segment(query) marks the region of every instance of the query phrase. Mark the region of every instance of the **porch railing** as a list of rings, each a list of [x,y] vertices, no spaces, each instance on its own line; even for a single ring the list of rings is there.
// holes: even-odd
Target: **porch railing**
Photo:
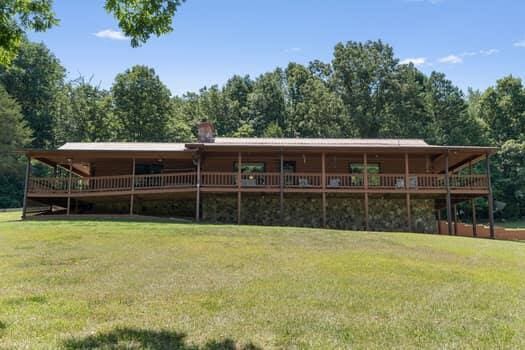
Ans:
[[[128,191],[134,190],[138,192],[149,189],[196,188],[198,178],[196,172],[177,173],[144,175],[136,175],[134,179],[132,175],[90,177],[82,178],[74,176],[71,182],[71,193],[78,193]],[[368,188],[372,190],[403,190],[407,188],[411,190],[437,190],[446,188],[445,176],[441,174],[409,174],[407,184],[405,185],[406,178],[404,174],[368,174]],[[29,181],[28,193],[67,193],[69,188],[69,177],[32,177]],[[322,173],[284,173],[283,178],[283,187],[291,189],[322,189]],[[240,188],[281,188],[281,173],[242,173],[241,178]],[[325,185],[327,190],[348,189],[365,189],[364,174],[342,174],[326,174]],[[238,172],[201,172],[200,183],[202,187],[231,188],[238,188]],[[449,178],[451,190],[463,189],[478,190],[488,188],[488,181],[486,175],[451,175]]]

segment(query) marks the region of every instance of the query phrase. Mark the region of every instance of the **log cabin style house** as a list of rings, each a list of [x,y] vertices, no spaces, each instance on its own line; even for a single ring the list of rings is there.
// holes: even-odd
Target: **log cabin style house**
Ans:
[[[474,198],[483,197],[488,200],[491,234],[493,238],[493,207],[489,161],[495,147],[435,146],[418,139],[322,139],[288,138],[234,138],[214,137],[213,124],[205,122],[199,125],[198,141],[190,143],[67,143],[56,150],[27,150],[27,167],[23,217],[29,216],[29,206],[39,206],[38,215],[132,215],[188,217],[209,222],[320,227],[363,230],[409,231],[435,233],[441,226],[436,222],[446,217],[448,234],[454,234],[455,207],[459,202],[470,201],[475,219]],[[33,175],[32,164],[37,162],[51,166],[48,177]],[[473,173],[474,165],[484,162],[484,173]]]

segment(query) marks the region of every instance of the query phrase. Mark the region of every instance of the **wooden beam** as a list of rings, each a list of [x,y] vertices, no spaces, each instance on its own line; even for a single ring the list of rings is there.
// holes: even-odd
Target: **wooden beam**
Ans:
[[[70,158],[69,163],[69,174],[68,183],[67,202],[67,206],[66,215],[69,216],[70,214],[71,195],[72,176],[72,161]]]
[[[132,173],[131,186],[130,205],[130,215],[133,215],[134,207],[134,201],[135,181],[135,175],[136,161],[134,157],[132,159]]]
[[[408,153],[405,153],[405,183],[406,197],[407,219],[407,227],[409,232],[412,231],[411,212],[411,203],[409,189],[409,158]]]
[[[363,168],[364,166],[363,175],[364,197],[365,228],[366,231],[369,231],[369,208],[368,187],[368,166],[367,153],[363,153]]]
[[[29,155],[27,158],[26,170],[24,188],[23,206],[22,215],[22,219],[26,219],[27,207],[27,200],[29,188],[29,184],[31,173],[31,158]]]
[[[441,227],[441,210],[439,209],[438,208],[437,213],[438,226],[437,228],[438,234],[442,234]]]
[[[473,199],[471,200],[472,216],[472,223],[473,237],[477,237],[477,225],[476,210],[475,199]]]
[[[452,217],[451,210],[452,212],[451,203],[450,178],[449,177],[449,155],[448,150],[445,157],[445,181],[447,194],[446,195],[447,218],[448,228],[448,234],[452,236],[452,220],[451,215]]]
[[[200,153],[196,153],[198,154],[197,163],[196,184],[196,203],[195,218],[196,222],[200,222],[200,197],[201,177],[201,158]]]
[[[326,227],[326,171],[325,152],[323,152],[322,155],[321,159],[322,167],[321,182],[322,188],[322,223],[323,227]]]
[[[284,223],[284,157],[282,149],[281,148],[280,157],[280,190],[279,188],[280,195],[280,217],[281,225],[285,224]]]
[[[242,177],[241,173],[242,161],[242,157],[241,152],[238,152],[237,173],[237,222],[240,226],[241,222],[241,195],[242,197],[241,190],[241,185]]]
[[[490,157],[489,153],[487,153],[486,156],[486,173],[487,177],[489,194],[488,195],[488,202],[489,220],[490,239],[495,239],[494,221],[493,194],[491,180]]]
[[[454,235],[457,235],[458,233],[457,213],[457,204],[454,204],[453,207],[453,219],[454,231]]]
[[[476,211],[475,200],[474,198],[469,202],[471,202],[472,214],[472,229],[473,237],[477,237],[477,224]],[[473,175],[473,170],[472,161],[470,161],[469,164],[469,175]]]

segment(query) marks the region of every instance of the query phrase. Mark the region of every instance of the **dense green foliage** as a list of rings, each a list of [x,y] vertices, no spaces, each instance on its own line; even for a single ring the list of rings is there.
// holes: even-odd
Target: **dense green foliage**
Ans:
[[[52,8],[53,0],[2,0],[0,4],[0,65],[11,65],[12,61],[18,54],[24,39],[26,30],[33,30],[38,32],[45,31],[59,23]],[[153,35],[159,36],[173,30],[172,25],[173,17],[178,7],[186,0],[106,0],[104,6],[107,12],[113,14],[124,34],[130,38],[131,44],[134,48],[145,42]]]
[[[525,345],[525,245],[519,242],[497,241],[445,236],[382,232],[374,233],[298,228],[185,224],[169,222],[130,222],[114,220],[40,221],[19,221],[19,213],[0,213],[0,291],[0,349],[151,349],[224,350],[247,349],[523,349]]]
[[[23,194],[24,170],[24,159],[23,155],[17,154],[16,151],[28,144],[31,140],[30,136],[31,132],[23,118],[20,107],[15,100],[6,93],[5,89],[0,86],[0,205],[4,207],[14,207],[18,206]]]
[[[307,65],[292,63],[254,78],[235,75],[222,86],[215,85],[174,97],[152,68],[137,65],[118,75],[108,91],[83,78],[70,82],[64,82],[64,69],[50,51],[41,44],[24,43],[11,67],[0,70],[0,81],[21,106],[24,119],[33,132],[32,147],[55,147],[67,141],[185,141],[193,139],[198,121],[205,119],[213,121],[220,136],[317,137],[395,137],[422,138],[433,144],[468,145],[494,145],[502,148],[493,161],[493,181],[497,200],[508,204],[498,217],[525,217],[525,184],[521,181],[524,164],[525,124],[525,89],[521,80],[511,76],[502,79],[485,91],[469,91],[467,96],[440,72],[426,75],[412,65],[400,65],[391,47],[379,41],[362,43],[351,42],[336,44],[332,62],[313,61]],[[0,207],[20,201],[19,195],[14,193],[12,200],[0,202]]]

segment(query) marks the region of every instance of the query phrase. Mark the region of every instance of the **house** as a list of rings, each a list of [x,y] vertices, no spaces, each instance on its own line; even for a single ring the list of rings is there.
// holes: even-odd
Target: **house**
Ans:
[[[373,230],[437,232],[437,221],[446,216],[449,234],[454,231],[455,207],[459,202],[470,201],[475,215],[474,198],[485,197],[488,201],[492,236],[493,232],[493,207],[489,161],[496,149],[489,147],[435,146],[418,139],[328,139],[274,138],[236,138],[214,137],[213,124],[205,122],[199,125],[198,141],[189,143],[67,143],[56,150],[29,150],[23,216],[28,215],[28,206],[33,203],[49,208],[40,214],[119,214],[165,216],[184,216],[214,222],[273,225],[288,225]],[[37,162],[49,165],[51,176],[41,177],[32,174],[32,163]],[[474,165],[482,161],[486,170],[481,174],[473,172]]]

